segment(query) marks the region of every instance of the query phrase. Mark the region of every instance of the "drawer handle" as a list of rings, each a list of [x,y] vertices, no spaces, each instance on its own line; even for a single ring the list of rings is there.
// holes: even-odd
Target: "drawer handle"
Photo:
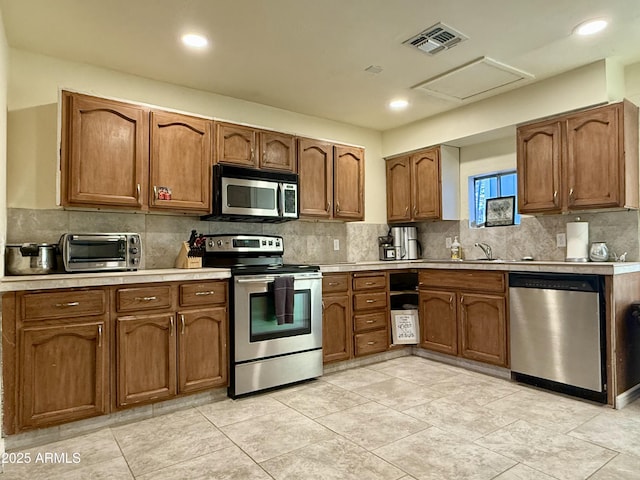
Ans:
[[[367,298],[366,303],[374,303],[378,300],[374,299],[368,299]]]
[[[367,324],[371,324],[374,323],[374,320],[367,320],[366,322]]]
[[[101,348],[102,346],[102,325],[98,325],[98,347]]]
[[[328,285],[331,286],[335,286],[339,285],[339,282],[329,282]]]
[[[374,345],[377,343],[373,341],[370,341],[366,344],[370,345]]]
[[[197,296],[206,296],[215,294],[215,291],[199,291],[194,294]]]
[[[63,308],[79,306],[80,302],[74,301],[75,302],[61,303],[56,304],[54,305],[58,308]]]
[[[181,319],[181,334],[184,335],[185,333],[185,319],[183,314],[180,315]]]
[[[170,320],[170,336],[174,336],[174,332],[175,326],[174,317],[172,316]]]
[[[374,282],[368,281],[370,282],[366,282],[365,285],[371,286],[369,285],[374,285]]]
[[[137,301],[145,301],[145,302],[157,300],[157,297],[155,296],[147,296],[145,297],[135,297],[134,300]]]

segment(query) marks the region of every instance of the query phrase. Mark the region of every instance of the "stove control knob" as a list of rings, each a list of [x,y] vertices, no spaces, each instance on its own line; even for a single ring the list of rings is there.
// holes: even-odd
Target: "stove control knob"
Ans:
[[[215,243],[213,239],[209,239],[208,242],[208,246],[213,248]]]
[[[137,254],[138,254],[138,248],[136,247],[131,247],[129,250],[130,253],[134,255]]]
[[[130,243],[135,245],[136,244],[138,243],[138,238],[137,236],[134,236],[130,237]]]
[[[222,240],[218,240],[217,243],[218,247],[222,247],[223,246],[223,242]]]
[[[138,265],[140,261],[138,258],[132,258],[131,260],[131,264],[134,265]]]

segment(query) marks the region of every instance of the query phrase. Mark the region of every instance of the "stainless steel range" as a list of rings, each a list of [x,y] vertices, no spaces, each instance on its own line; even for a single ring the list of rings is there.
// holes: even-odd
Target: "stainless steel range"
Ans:
[[[254,392],[317,377],[322,375],[322,282],[319,266],[283,264],[284,245],[282,237],[262,235],[206,235],[206,251],[203,261],[204,266],[230,268],[232,272],[231,293],[232,303],[230,315],[230,383],[228,394],[232,398]],[[285,296],[289,295],[287,319],[279,318]],[[284,294],[280,287],[284,280]]]

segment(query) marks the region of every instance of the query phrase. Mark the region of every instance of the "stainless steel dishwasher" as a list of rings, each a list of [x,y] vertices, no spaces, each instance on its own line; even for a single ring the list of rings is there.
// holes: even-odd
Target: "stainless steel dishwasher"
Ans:
[[[510,273],[509,278],[510,329],[510,345],[512,378],[518,381],[603,403],[607,401],[606,387],[604,277],[594,275],[519,273]]]

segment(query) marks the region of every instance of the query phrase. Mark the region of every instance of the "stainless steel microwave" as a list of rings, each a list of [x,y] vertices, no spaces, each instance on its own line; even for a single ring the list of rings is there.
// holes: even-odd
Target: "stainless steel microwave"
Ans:
[[[139,235],[134,233],[88,233],[76,234],[68,233],[61,236],[59,244],[62,263],[66,272],[124,271],[129,270],[138,270],[142,256],[142,248]]]
[[[218,164],[213,166],[212,214],[201,218],[205,220],[217,220],[263,222],[271,222],[275,223],[293,220],[299,217],[298,175],[293,173],[273,172]]]

